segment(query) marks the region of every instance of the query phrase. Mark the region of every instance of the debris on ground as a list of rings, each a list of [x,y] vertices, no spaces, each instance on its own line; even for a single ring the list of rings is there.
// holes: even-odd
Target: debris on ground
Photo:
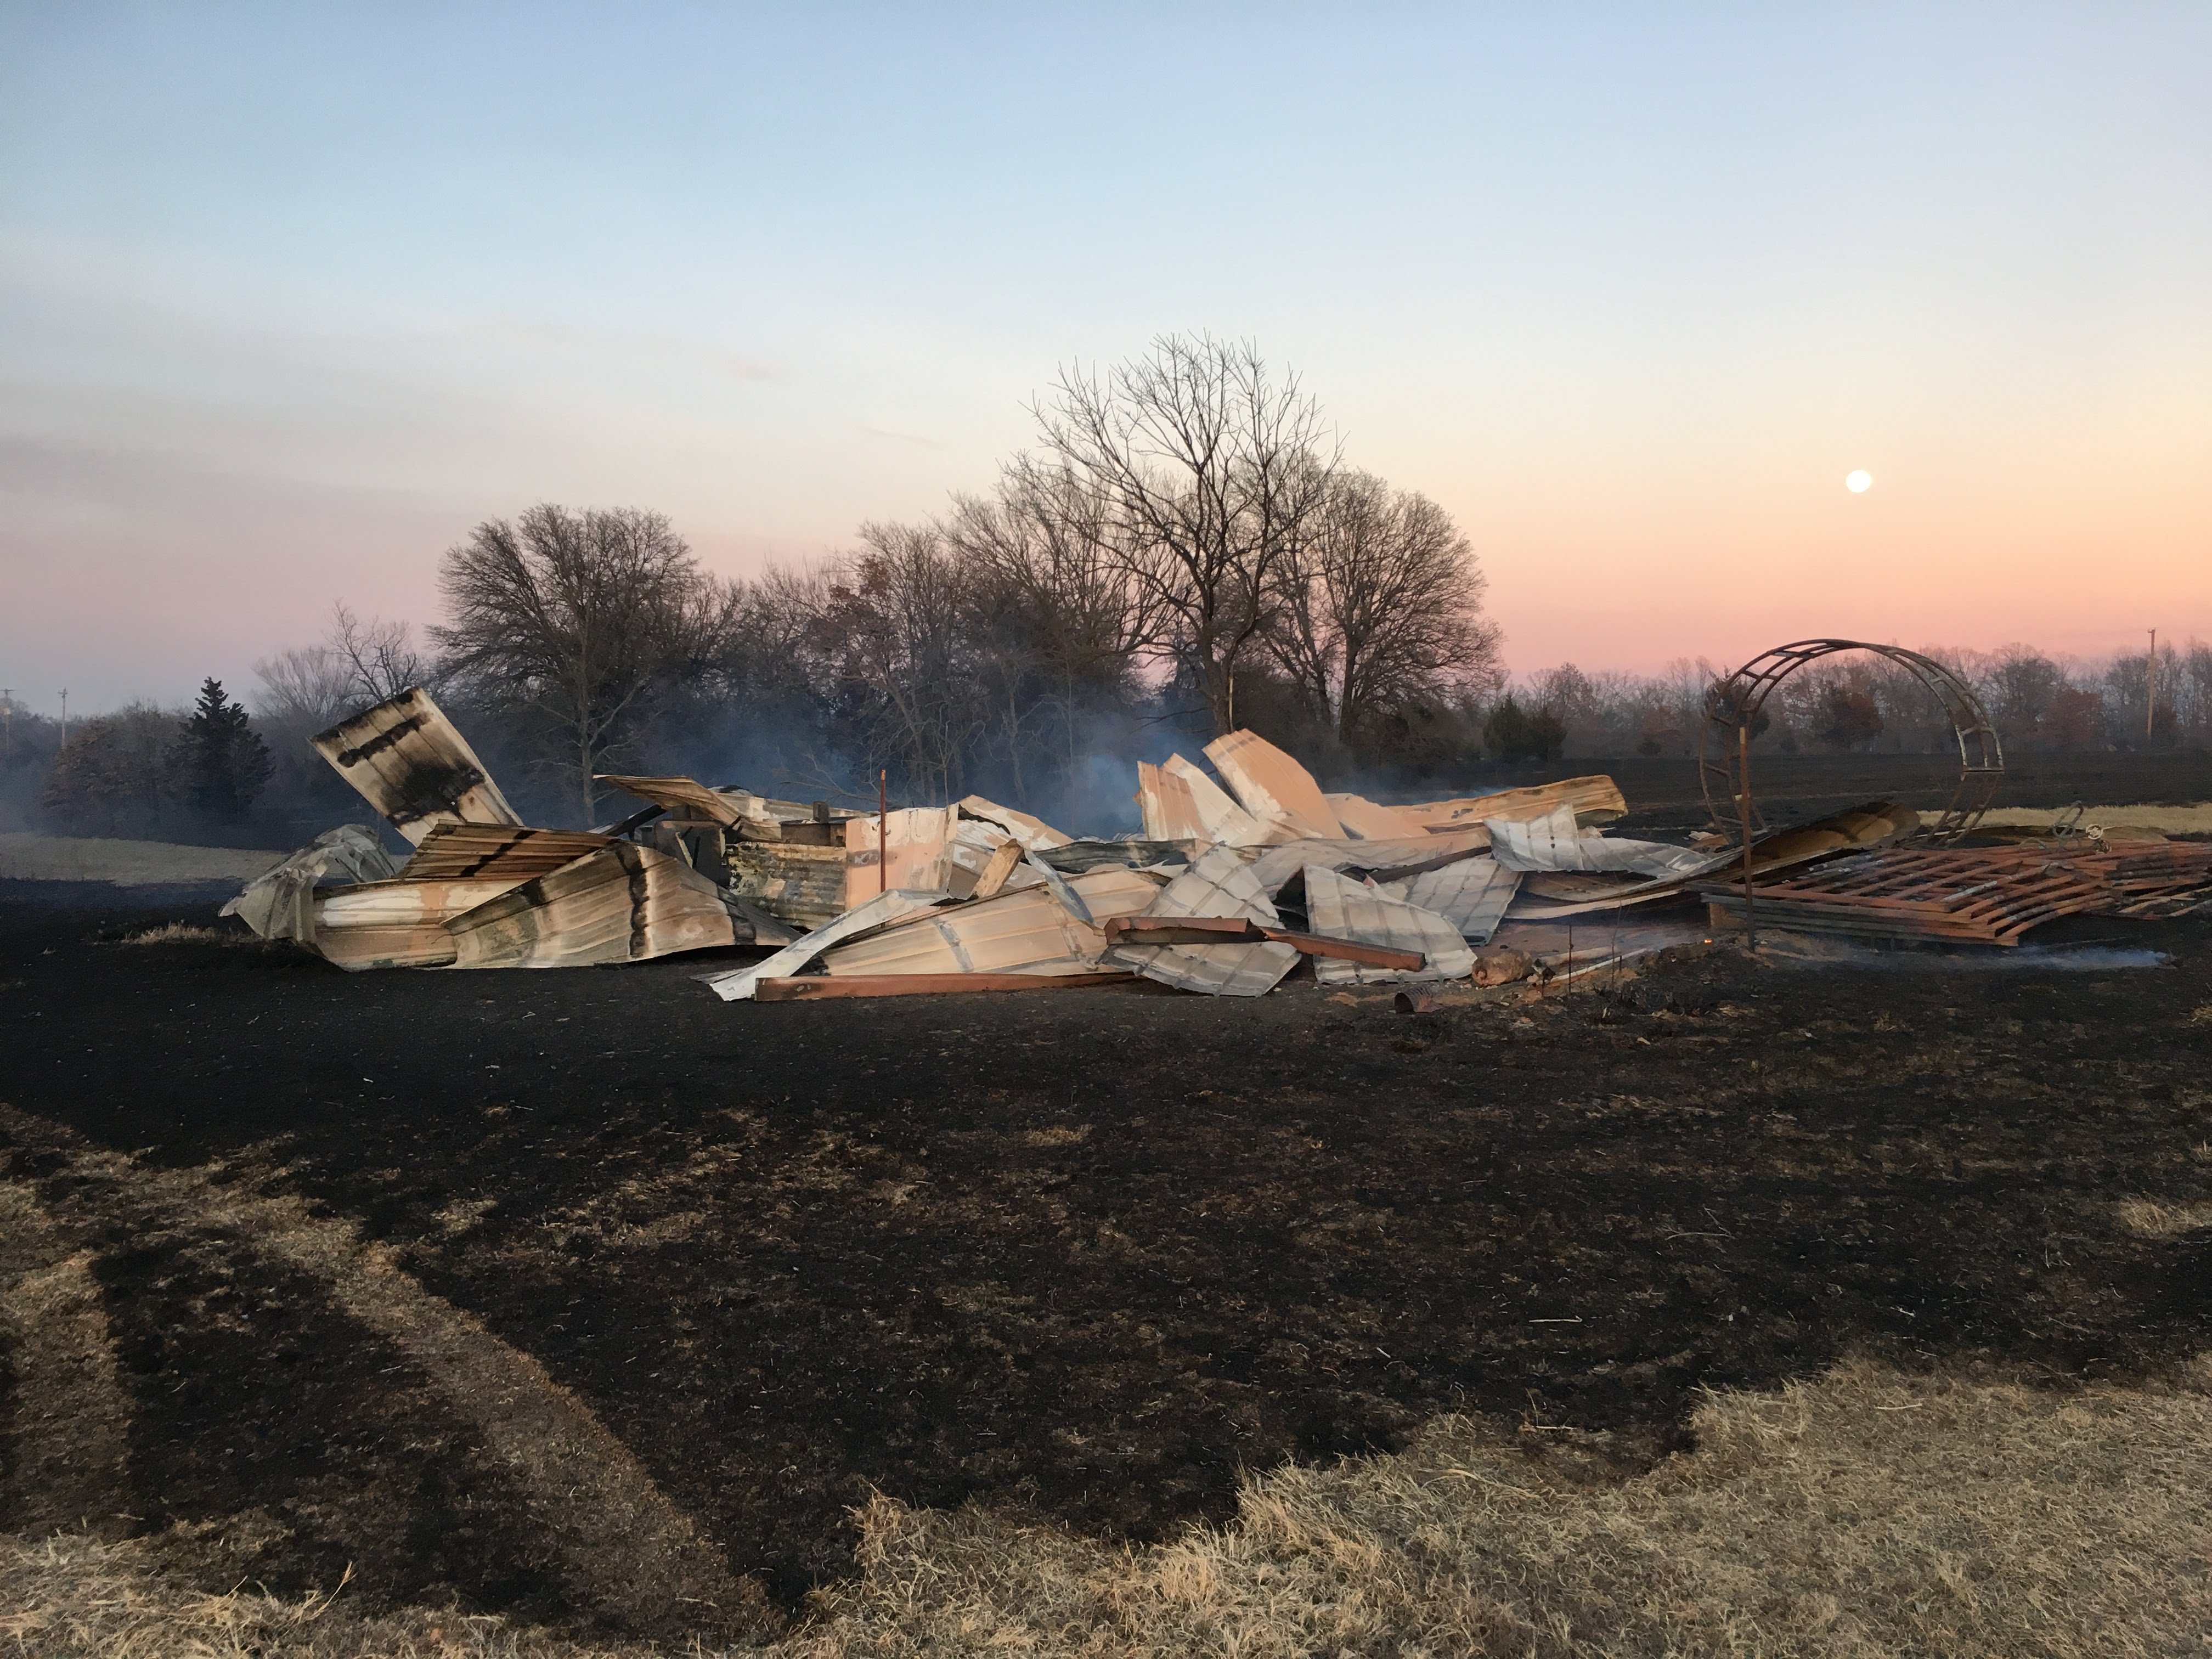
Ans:
[[[723,1000],[770,1001],[1131,985],[1137,979],[1205,995],[1262,996],[1297,971],[1330,987],[1419,983],[1408,999],[1435,1006],[1437,984],[1547,986],[1744,928],[1903,945],[2004,947],[2061,916],[2160,917],[2212,912],[2212,846],[2167,842],[2157,830],[2049,825],[1929,845],[1916,811],[1886,799],[1754,836],[1747,848],[1711,832],[1680,845],[1607,834],[1627,805],[1612,778],[1595,775],[1448,799],[1397,804],[1323,788],[1298,761],[1253,732],[1234,731],[1204,747],[1212,773],[1182,756],[1135,765],[1139,836],[1081,838],[981,796],[874,813],[672,776],[607,775],[596,779],[644,805],[588,833],[525,826],[460,733],[422,689],[410,689],[318,736],[313,744],[414,849],[398,866],[368,826],[334,829],[253,881],[224,908],[265,939],[291,939],[343,968],[537,968],[632,963],[688,951],[754,946],[772,955],[700,976]]]

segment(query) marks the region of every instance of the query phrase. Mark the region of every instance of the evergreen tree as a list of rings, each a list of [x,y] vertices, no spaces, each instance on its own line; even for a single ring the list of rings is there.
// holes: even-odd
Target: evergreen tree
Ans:
[[[184,794],[195,808],[218,822],[233,823],[241,819],[268,780],[273,766],[265,744],[251,728],[246,709],[228,697],[221,683],[210,676],[204,681],[193,712],[180,723],[179,766]]]

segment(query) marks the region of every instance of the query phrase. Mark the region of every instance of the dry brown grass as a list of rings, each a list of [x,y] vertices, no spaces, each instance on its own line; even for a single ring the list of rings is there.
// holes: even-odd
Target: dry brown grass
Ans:
[[[2171,1384],[2063,1391],[1899,1374],[1861,1364],[1776,1393],[1711,1396],[1696,1416],[1698,1449],[1629,1481],[1608,1480],[1568,1435],[1547,1435],[1538,1454],[1467,1419],[1439,1419],[1403,1455],[1280,1471],[1248,1482],[1235,1519],[1156,1548],[1121,1549],[983,1511],[916,1512],[880,1498],[863,1513],[862,1578],[818,1595],[813,1620],[778,1644],[742,1650],[777,1659],[902,1659],[922,1655],[1272,1656],[1819,1656],[1831,1659],[1913,1655],[2100,1659],[2207,1653],[2212,1614],[2212,1362]],[[70,1537],[38,1544],[0,1539],[0,1654],[145,1659],[643,1659],[647,1647],[575,1645],[562,1636],[436,1613],[361,1619],[335,1600],[287,1603],[250,1591],[214,1597],[185,1591],[151,1571],[149,1547]]]
[[[878,1659],[969,1651],[1045,1655],[1361,1655],[2100,1656],[2203,1654],[2212,1622],[2212,1401],[2197,1385],[2059,1393],[1847,1368],[1775,1395],[1714,1396],[1697,1415],[1699,1449],[1628,1483],[1589,1480],[1571,1448],[1532,1461],[1466,1420],[1442,1419],[1401,1456],[1275,1473],[1248,1485],[1234,1522],[1151,1551],[1116,1551],[977,1513],[921,1514],[881,1499],[863,1516],[865,1579],[822,1597],[823,1620],[784,1644],[794,1659]]]
[[[304,1601],[285,1601],[249,1589],[222,1595],[194,1594],[159,1573],[143,1541],[108,1545],[82,1535],[58,1536],[36,1543],[0,1534],[0,1655],[50,1659],[643,1659],[659,1650],[640,1647],[579,1646],[545,1632],[511,1627],[503,1620],[423,1610],[389,1618],[364,1618],[348,1611],[342,1593]]]
[[[175,944],[212,944],[227,945],[260,946],[263,942],[249,933],[200,927],[178,922],[172,922],[126,936],[119,942],[127,945],[149,945]]]
[[[2168,1203],[2137,1196],[2123,1200],[2117,1206],[2118,1218],[2126,1229],[2147,1239],[2168,1239],[2212,1227],[2212,1201]]]

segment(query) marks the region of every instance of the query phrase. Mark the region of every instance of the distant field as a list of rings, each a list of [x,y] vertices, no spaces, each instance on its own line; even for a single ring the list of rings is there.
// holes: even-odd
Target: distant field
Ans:
[[[158,885],[228,880],[246,881],[265,872],[288,854],[283,851],[210,848],[132,840],[68,837],[9,831],[0,834],[0,879],[110,882],[123,885]]]
[[[1754,752],[1752,765],[1753,793],[1769,820],[1813,817],[1879,797],[1929,811],[1947,804],[1960,776],[1956,757],[1917,755],[1763,755]],[[2192,805],[2212,803],[2212,753],[2148,755],[2033,756],[2010,759],[1994,804],[1997,809],[2060,808],[2075,802]],[[1706,823],[1696,763],[1685,757],[1569,758],[1544,766],[1484,767],[1464,787],[1466,793],[1601,772],[1615,778],[1631,810],[1620,830],[1683,830]],[[1418,790],[1402,793],[1397,799],[1431,798]]]

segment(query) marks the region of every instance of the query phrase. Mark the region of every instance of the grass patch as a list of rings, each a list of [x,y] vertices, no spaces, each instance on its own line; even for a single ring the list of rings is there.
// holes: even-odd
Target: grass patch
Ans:
[[[258,946],[264,942],[249,932],[213,928],[179,922],[172,922],[127,935],[118,942],[127,945],[154,945],[183,944],[209,944],[235,946]]]
[[[2139,1197],[2123,1200],[2118,1206],[2118,1218],[2130,1231],[2149,1239],[2170,1239],[2212,1226],[2212,1202],[2166,1203]]]
[[[72,1534],[36,1542],[0,1535],[0,1653],[60,1659],[642,1659],[655,1650],[640,1647],[580,1646],[546,1632],[512,1627],[505,1620],[425,1610],[386,1618],[362,1617],[348,1609],[342,1593],[295,1601],[248,1589],[220,1595],[195,1594],[160,1572],[146,1540],[109,1543]]]
[[[2212,1621],[2212,1516],[2202,1496],[2212,1474],[2212,1400],[2198,1386],[2054,1392],[1847,1367],[1773,1395],[1711,1395],[1695,1416],[1698,1449],[1626,1483],[1606,1480],[1571,1441],[1527,1453],[1468,1419],[1440,1419],[1401,1455],[1279,1472],[1248,1483],[1235,1521],[1152,1550],[1115,1550],[981,1512],[921,1514],[880,1499],[862,1516],[864,1579],[817,1597],[827,1619],[785,1644],[806,1659],[890,1659],[951,1652],[1143,1655],[1878,1656],[2142,1656],[2191,1651]]]
[[[2212,1611],[2212,1363],[2201,1358],[2180,1382],[2063,1390],[1902,1374],[1861,1363],[1771,1394],[1711,1395],[1695,1414],[1698,1449],[1621,1481],[1574,1434],[1511,1435],[1463,1418],[1437,1419],[1401,1455],[1285,1469],[1247,1481],[1234,1519],[1153,1548],[1116,1547],[984,1508],[924,1512],[878,1498],[861,1512],[860,1578],[817,1592],[806,1625],[774,1644],[729,1650],[787,1659],[918,1659],[923,1655],[1137,1656],[2045,1656],[2069,1659],[2197,1651]],[[251,1592],[195,1596],[152,1571],[148,1546],[70,1539],[0,1541],[0,1651],[162,1659],[426,1659],[430,1653],[512,1659],[632,1659],[653,1649],[576,1645],[562,1636],[442,1613],[360,1619],[336,1598],[292,1603]]]

